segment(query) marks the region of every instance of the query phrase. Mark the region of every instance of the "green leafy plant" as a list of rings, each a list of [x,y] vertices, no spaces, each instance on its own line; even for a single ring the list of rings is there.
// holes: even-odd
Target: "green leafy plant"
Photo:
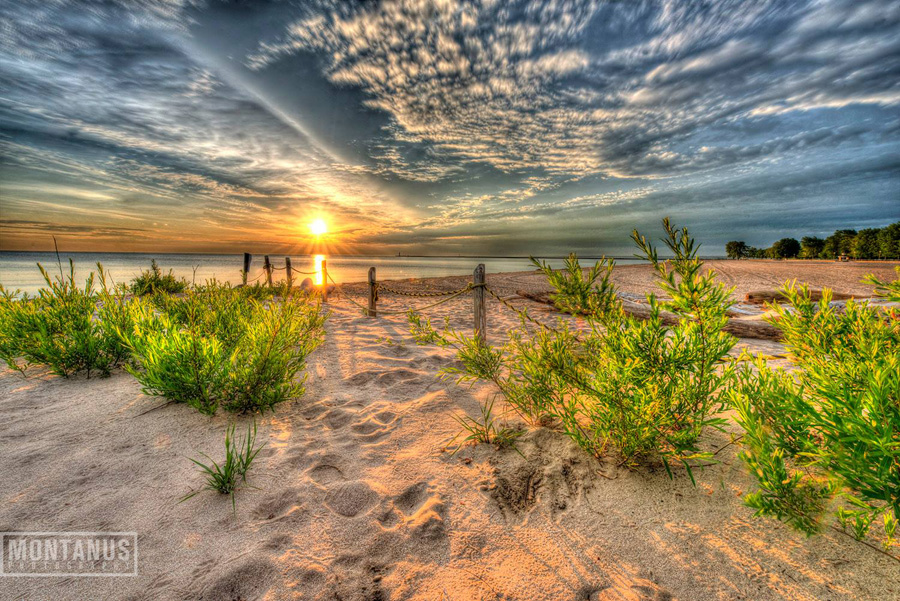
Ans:
[[[132,281],[130,288],[133,294],[140,296],[157,293],[166,293],[173,294],[185,292],[189,286],[187,280],[176,278],[171,269],[167,273],[163,273],[159,267],[155,259],[152,259],[150,270],[144,270],[136,277]]]
[[[885,282],[879,279],[872,274],[865,277],[862,281],[874,287],[876,295],[883,297],[893,302],[900,302],[900,266],[896,266],[895,270],[897,274],[897,279],[892,282]]]
[[[626,312],[611,281],[612,263],[602,260],[584,275],[576,256],[570,257],[564,270],[555,271],[537,262],[554,288],[554,304],[565,311],[584,315],[590,330],[575,333],[561,320],[555,328],[541,328],[529,334],[524,327],[512,332],[506,345],[494,347],[449,329],[438,333],[425,318],[410,316],[411,332],[418,342],[454,347],[462,366],[445,372],[458,374],[460,381],[478,380],[493,382],[511,406],[526,422],[556,426],[591,454],[602,455],[613,449],[626,465],[659,458],[668,470],[672,461],[684,464],[692,478],[691,466],[713,457],[699,447],[698,440],[704,428],[722,428],[726,421],[717,415],[724,406],[723,393],[733,377],[733,366],[724,360],[737,339],[720,331],[727,321],[730,291],[715,281],[713,271],[704,271],[695,242],[685,229],[678,230],[664,219],[665,243],[674,258],[661,261],[654,246],[635,232],[634,241],[655,270],[667,301],[648,294],[649,317],[644,320]],[[663,320],[662,311],[673,313],[676,323],[670,326]]]
[[[133,326],[132,313],[129,309],[129,301],[127,287],[123,285],[116,285],[112,279],[100,263],[97,263],[98,277],[101,287],[98,293],[96,314],[100,329],[105,343],[106,351],[115,365],[123,363],[129,359],[130,351],[120,332],[130,330]]]
[[[546,277],[548,282],[556,292],[550,296],[558,310],[573,314],[596,314],[606,311],[614,298],[614,287],[609,280],[615,265],[614,260],[603,258],[585,273],[575,253],[568,256],[562,270],[554,270],[546,263],[531,257],[531,261]]]
[[[788,284],[781,291],[789,306],[773,306],[772,323],[781,330],[798,370],[790,373],[769,367],[761,356],[739,374],[740,384],[731,394],[737,420],[746,431],[741,456],[759,485],[744,501],[759,514],[774,517],[809,535],[820,532],[831,513],[858,538],[864,537],[878,516],[883,516],[887,547],[892,544],[900,509],[900,323],[894,314],[864,303],[849,301],[841,308],[830,305],[831,293],[826,290],[818,303],[813,301],[807,287]],[[900,282],[894,282],[886,287],[896,289]]]
[[[206,453],[201,455],[210,462],[206,463],[196,459],[190,460],[200,467],[201,472],[205,477],[204,489],[230,495],[232,501],[233,511],[236,511],[235,493],[241,483],[245,483],[247,479],[247,474],[259,452],[263,449],[265,445],[256,446],[257,430],[257,425],[255,421],[248,428],[246,435],[238,440],[235,435],[236,424],[230,425],[226,431],[225,442],[225,459],[221,464],[214,461]],[[190,493],[181,499],[182,502],[191,498],[200,492],[199,490]]]
[[[161,396],[175,402],[185,403],[207,414],[214,414],[220,407],[229,411],[247,413],[271,409],[278,403],[303,394],[305,377],[296,377],[305,367],[306,358],[322,341],[325,316],[317,304],[303,297],[290,297],[278,302],[261,302],[225,285],[189,292],[182,298],[156,295],[149,300],[139,299],[130,304],[132,326],[128,331],[118,330],[134,357],[134,365],[126,367],[141,383],[146,394]]]
[[[21,295],[19,290],[7,290],[0,285],[0,358],[12,369],[24,373],[25,365],[19,361],[22,354],[22,337],[19,331],[20,327],[20,317],[23,312],[23,303],[29,302],[27,296]]]
[[[453,454],[457,453],[465,443],[483,443],[492,444],[500,448],[513,448],[516,440],[522,435],[523,431],[498,422],[494,414],[494,398],[480,406],[480,420],[465,416],[453,416],[463,429],[451,442],[451,444],[463,436],[461,444],[454,450]]]
[[[16,295],[0,289],[0,322],[3,326],[3,333],[0,337],[0,354],[9,366],[22,372],[30,364],[48,365],[52,372],[66,377],[82,372],[88,377],[96,373],[106,375],[126,356],[118,339],[95,314],[97,310],[98,294],[95,288],[95,274],[91,272],[82,288],[75,283],[74,263],[70,260],[68,274],[64,273],[60,262],[60,275],[52,278],[42,265],[37,264],[47,286],[35,297],[16,298]]]
[[[149,395],[161,396],[178,403],[185,403],[203,413],[214,414],[218,408],[225,390],[230,356],[229,350],[217,338],[206,333],[201,327],[196,313],[190,312],[184,316],[184,324],[166,312],[158,312],[148,303],[136,299],[129,305],[133,326],[128,330],[121,330],[120,335],[130,349],[135,363],[125,367],[141,383],[143,392]]]

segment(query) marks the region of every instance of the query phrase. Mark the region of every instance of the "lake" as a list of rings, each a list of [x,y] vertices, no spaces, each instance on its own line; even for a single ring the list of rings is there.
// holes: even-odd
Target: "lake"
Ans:
[[[434,277],[471,274],[478,263],[485,263],[487,273],[492,273],[533,270],[528,258],[468,257],[336,256],[291,256],[294,271],[314,271],[318,260],[326,257],[329,275],[339,283],[366,281],[369,267],[376,266],[379,280]],[[236,284],[241,283],[242,255],[139,253],[93,253],[69,252],[59,254],[63,262],[64,271],[68,272],[68,258],[74,261],[78,281],[83,282],[99,261],[116,282],[128,282],[142,271],[150,267],[151,260],[156,259],[162,271],[172,270],[177,277],[183,277],[190,282],[202,283],[212,278]],[[33,294],[45,284],[36,265],[39,261],[52,276],[59,274],[56,255],[52,252],[26,252],[0,251],[0,282],[5,288]],[[250,281],[261,276],[263,269],[263,255],[254,255],[249,276]],[[284,256],[271,255],[270,259],[275,267],[284,268]],[[547,261],[555,267],[561,267],[564,259],[554,258]],[[284,279],[284,271],[279,269],[272,274],[275,280]],[[632,259],[616,259],[619,264],[635,263],[640,261]],[[304,277],[316,277],[295,274],[295,282],[299,283]],[[595,259],[581,259],[584,265],[592,264]]]

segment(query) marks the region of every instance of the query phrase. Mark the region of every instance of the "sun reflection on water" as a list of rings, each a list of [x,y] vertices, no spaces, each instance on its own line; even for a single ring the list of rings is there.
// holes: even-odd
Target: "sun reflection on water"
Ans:
[[[326,258],[325,255],[318,254],[314,256],[315,285],[319,286],[323,284],[323,272],[322,265]]]

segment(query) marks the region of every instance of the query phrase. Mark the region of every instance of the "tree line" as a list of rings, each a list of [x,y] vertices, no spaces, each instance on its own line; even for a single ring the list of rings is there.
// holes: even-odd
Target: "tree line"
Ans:
[[[871,228],[860,230],[844,229],[835,231],[832,235],[824,239],[814,236],[805,236],[799,241],[794,238],[782,238],[766,249],[749,246],[744,241],[729,241],[725,247],[727,256],[732,259],[751,258],[764,258],[787,259],[791,258],[812,259],[835,259],[844,256],[860,259],[900,259],[900,222],[896,222],[883,228]]]

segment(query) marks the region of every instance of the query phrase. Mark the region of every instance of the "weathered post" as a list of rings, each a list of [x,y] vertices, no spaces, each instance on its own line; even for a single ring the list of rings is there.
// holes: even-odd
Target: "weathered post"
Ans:
[[[321,264],[322,272],[322,294],[323,302],[327,302],[328,298],[328,281],[327,260],[323,259]]]
[[[272,267],[268,254],[264,258],[264,268],[266,275],[266,281],[268,286],[271,287],[272,285]]]
[[[242,284],[245,286],[247,285],[248,277],[252,256],[250,253],[245,252],[243,256]]]
[[[474,271],[473,276],[473,283],[475,287],[473,291],[474,303],[474,334],[476,339],[481,343],[485,343],[486,331],[485,288],[484,290],[485,278],[485,264],[479,264]]]
[[[373,265],[368,272],[368,308],[367,315],[370,317],[376,317],[376,312],[377,295],[376,292],[376,269]]]
[[[286,279],[288,291],[289,291],[293,288],[292,280],[292,263],[290,257],[285,257],[285,263]]]

